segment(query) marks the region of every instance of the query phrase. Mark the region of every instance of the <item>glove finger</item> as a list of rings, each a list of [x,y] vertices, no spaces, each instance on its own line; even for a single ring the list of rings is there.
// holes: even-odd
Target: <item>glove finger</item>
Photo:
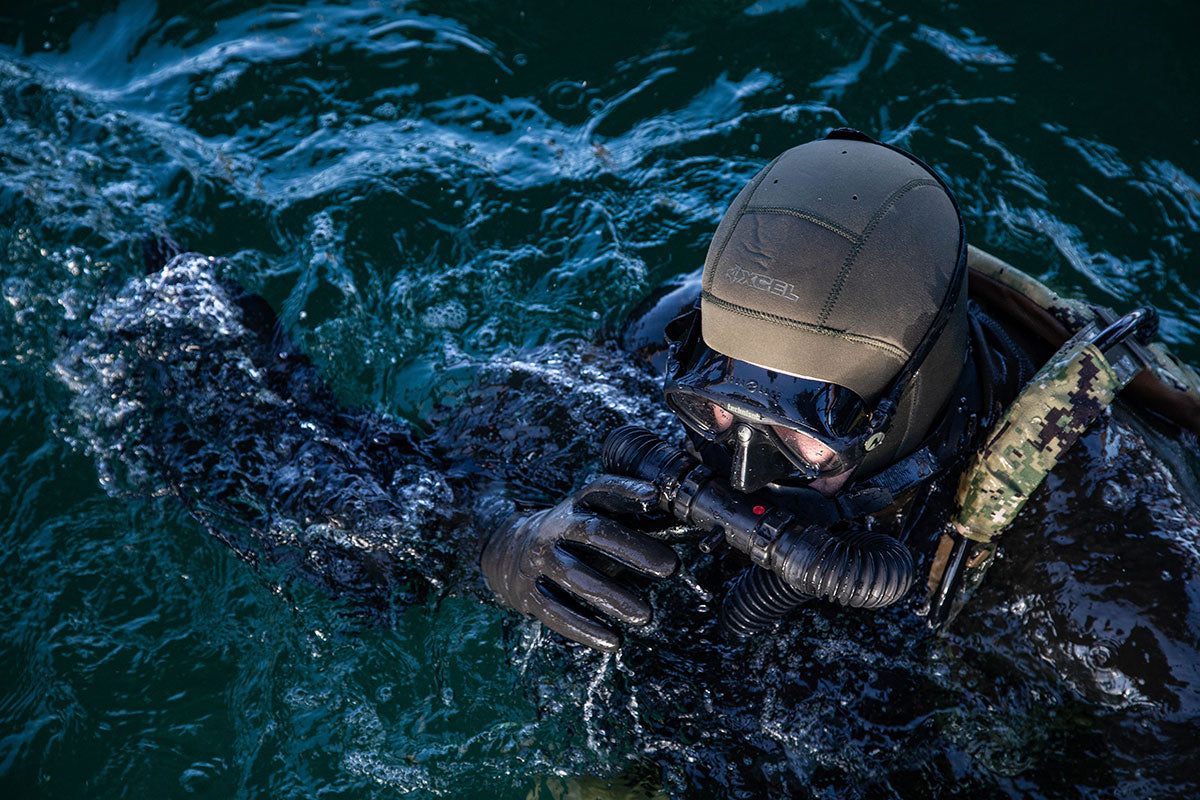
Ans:
[[[566,605],[551,595],[546,588],[539,584],[536,589],[537,599],[530,610],[543,624],[567,638],[595,649],[607,652],[617,651],[621,644],[621,637],[619,633],[587,617]]]
[[[672,547],[647,535],[631,530],[617,522],[598,516],[586,520],[582,524],[570,526],[563,534],[563,539],[577,543],[596,550],[629,568],[651,577],[664,578],[673,574],[679,565],[678,555]]]
[[[578,598],[614,618],[632,625],[643,625],[649,622],[652,616],[652,610],[648,603],[632,591],[604,576],[571,554],[556,548],[554,556],[546,566],[543,575]]]
[[[599,511],[612,514],[631,514],[646,513],[657,508],[658,494],[654,484],[635,478],[606,474],[593,481],[578,492],[576,496],[576,505],[581,508]]]

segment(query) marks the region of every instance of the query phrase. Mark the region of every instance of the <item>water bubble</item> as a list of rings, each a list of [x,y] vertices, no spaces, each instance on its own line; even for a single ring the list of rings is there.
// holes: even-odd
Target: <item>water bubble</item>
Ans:
[[[1103,644],[1097,644],[1088,649],[1086,660],[1092,667],[1100,669],[1106,668],[1111,664],[1113,653],[1111,648]]]
[[[1119,511],[1127,509],[1130,504],[1130,492],[1120,482],[1113,480],[1106,483],[1100,490],[1100,498],[1103,505],[1108,508]]]
[[[475,346],[483,350],[489,350],[495,345],[499,338],[499,334],[492,322],[488,323],[480,327],[475,334],[474,340]]]
[[[465,307],[459,302],[455,300],[449,300],[427,310],[422,316],[422,323],[430,328],[439,329],[457,330],[465,325],[468,319],[468,313]]]
[[[548,94],[551,105],[558,109],[568,109],[578,107],[584,99],[586,84],[580,82],[563,80],[554,84],[548,89]]]

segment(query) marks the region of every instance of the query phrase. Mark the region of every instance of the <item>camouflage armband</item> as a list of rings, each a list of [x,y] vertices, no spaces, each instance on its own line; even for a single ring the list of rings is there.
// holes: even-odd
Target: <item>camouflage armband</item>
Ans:
[[[964,537],[988,543],[1012,521],[1061,456],[1111,404],[1115,396],[1139,369],[1116,369],[1091,341],[1096,334],[1096,326],[1088,326],[1068,341],[1034,377],[994,427],[983,449],[974,457],[960,480],[957,496],[960,512],[954,527]]]

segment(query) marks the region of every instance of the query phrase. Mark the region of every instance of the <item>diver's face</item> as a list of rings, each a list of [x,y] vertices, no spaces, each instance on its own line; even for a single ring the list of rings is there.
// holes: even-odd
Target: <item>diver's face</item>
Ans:
[[[800,431],[785,427],[772,425],[770,429],[792,452],[814,467],[823,468],[832,462],[836,456],[835,452],[822,442]],[[807,485],[826,496],[832,496],[844,485],[853,472],[852,468],[838,475],[815,478]],[[726,432],[737,422],[736,416],[716,403],[710,403],[712,418],[716,432]]]

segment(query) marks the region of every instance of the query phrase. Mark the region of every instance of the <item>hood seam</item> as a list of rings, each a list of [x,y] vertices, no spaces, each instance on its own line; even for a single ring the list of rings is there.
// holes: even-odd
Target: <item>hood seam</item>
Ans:
[[[941,188],[940,184],[934,179],[913,179],[893,192],[880,207],[865,226],[862,234],[848,255],[832,287],[818,320],[818,325],[825,326],[863,246],[882,218],[903,195],[916,188],[923,186],[933,186]]]

